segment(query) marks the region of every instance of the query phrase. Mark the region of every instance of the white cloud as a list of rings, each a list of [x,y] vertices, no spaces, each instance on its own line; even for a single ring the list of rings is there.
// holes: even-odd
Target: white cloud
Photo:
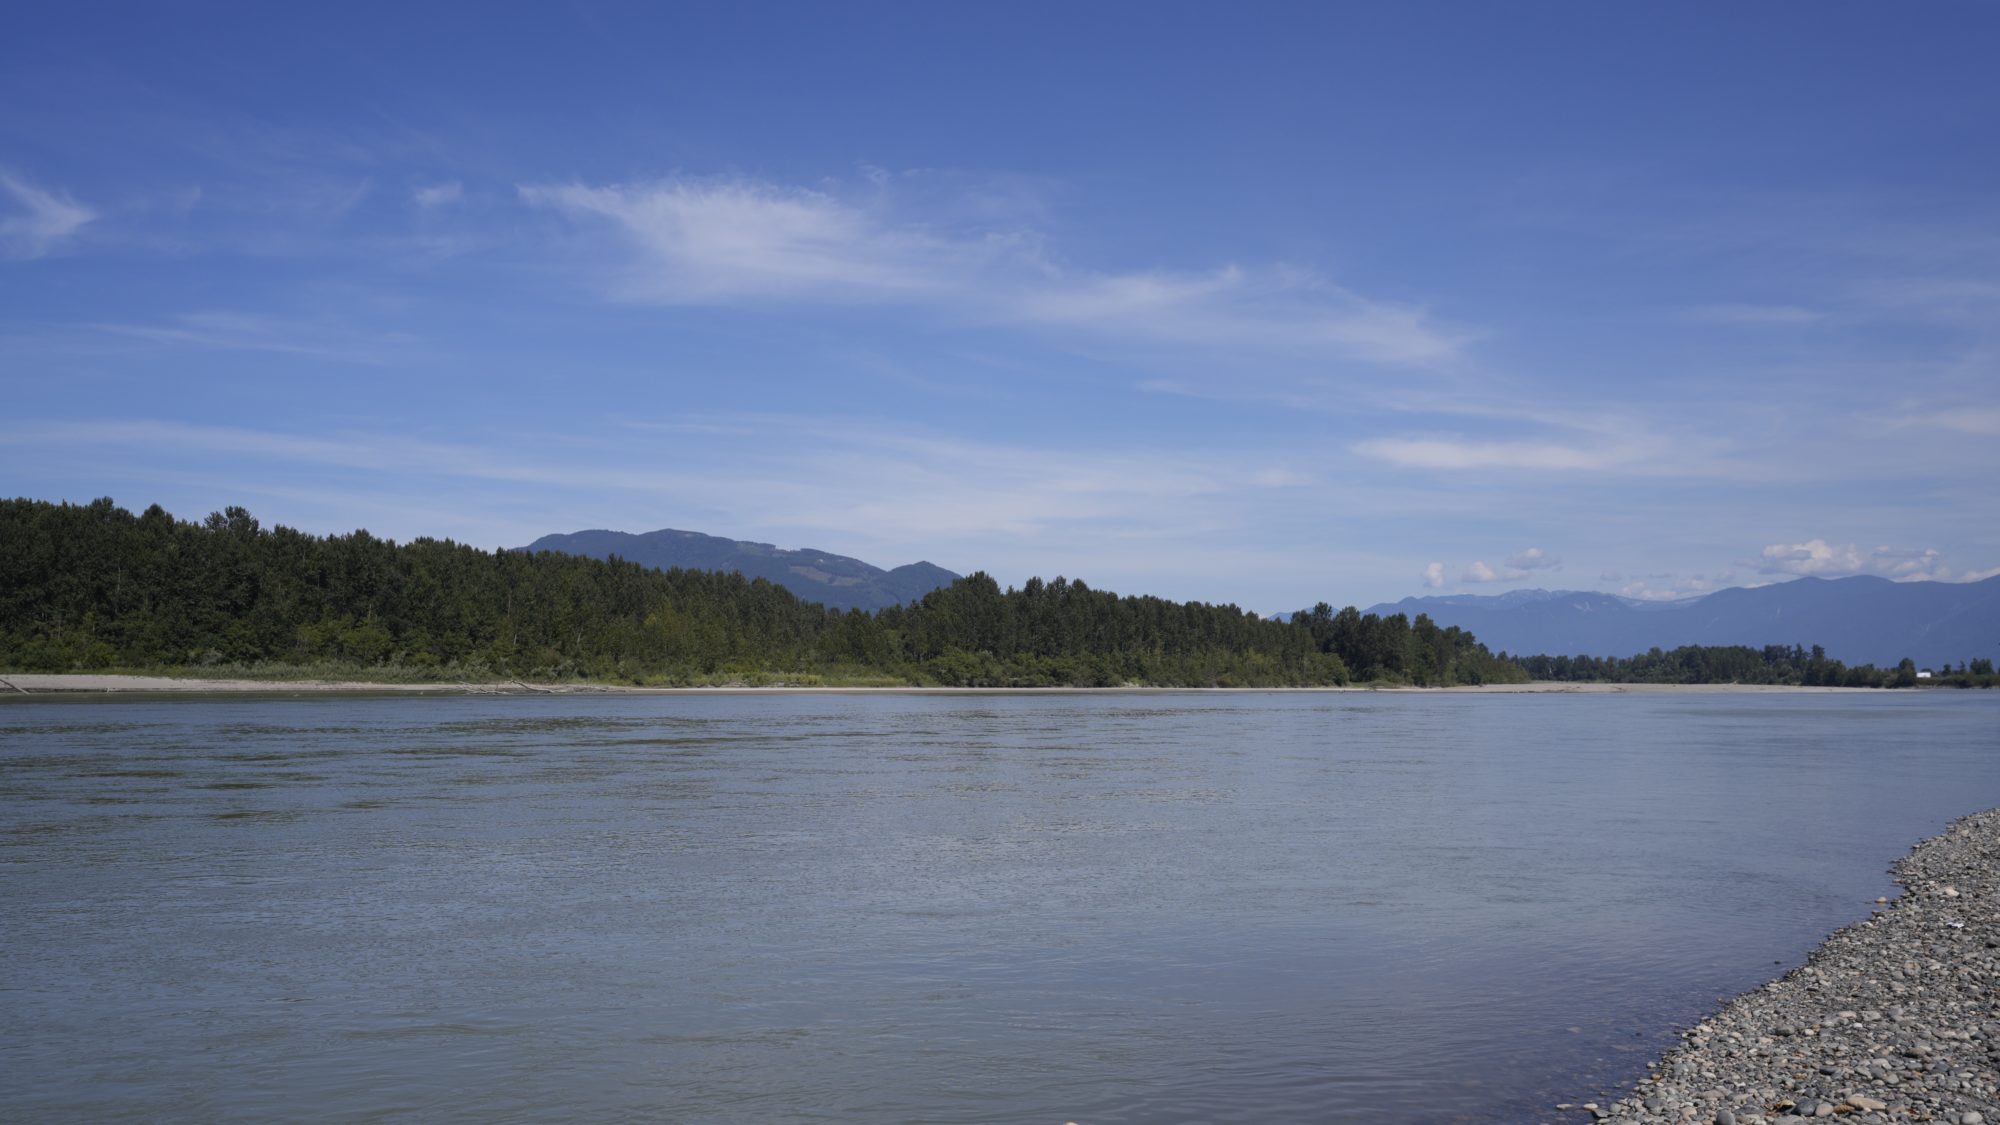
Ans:
[[[412,191],[412,199],[416,206],[426,210],[433,209],[459,202],[463,197],[463,185],[456,180],[437,184],[418,187]]]
[[[834,303],[862,303],[958,290],[999,248],[998,243],[946,242],[919,229],[889,227],[867,212],[826,195],[747,182],[681,180],[641,187],[531,186],[520,189],[524,200],[575,216],[610,219],[646,253],[646,262],[632,279],[630,296],[673,304],[712,304],[744,299],[807,298]]]
[[[1424,569],[1422,576],[1423,585],[1427,588],[1435,589],[1443,587],[1446,583],[1444,563],[1440,562],[1430,562]]]
[[[1859,574],[1864,566],[1862,557],[1853,544],[1842,547],[1831,545],[1821,538],[1797,544],[1771,544],[1762,549],[1760,570],[1764,573],[1783,573],[1799,575],[1841,576]]]
[[[1532,547],[1508,559],[1506,566],[1512,570],[1524,575],[1528,572],[1536,570],[1559,570],[1563,564],[1560,559],[1546,554],[1540,547]]]
[[[1439,438],[1407,439],[1384,438],[1361,441],[1350,448],[1357,454],[1403,467],[1440,470],[1509,469],[1568,471],[1609,469],[1629,460],[1616,452],[1543,442],[1486,442]]]
[[[7,172],[0,172],[0,187],[26,210],[0,218],[0,256],[18,259],[40,258],[55,249],[79,229],[97,218],[97,213],[64,193],[45,191]]]
[[[1969,570],[1962,573],[1960,577],[1960,581],[1971,582],[1980,581],[2000,575],[2000,565],[1990,568],[1975,570]]]
[[[1760,573],[1833,578],[1867,574],[1904,581],[1925,580],[1949,580],[1950,571],[1942,566],[1940,552],[1931,548],[1908,548],[1883,545],[1863,553],[1855,544],[1838,545],[1816,538],[1801,543],[1766,545],[1755,562]]]
[[[1461,577],[1461,581],[1469,583],[1489,583],[1503,580],[1503,575],[1483,561],[1475,561],[1468,566]]]
[[[522,199],[577,219],[607,221],[640,254],[622,275],[616,291],[626,299],[676,305],[712,305],[764,302],[837,306],[871,304],[923,308],[975,321],[1011,324],[1159,344],[1202,344],[1416,365],[1435,364],[1455,357],[1462,341],[1437,327],[1422,308],[1370,300],[1301,269],[1229,265],[1206,271],[1099,272],[1076,267],[1051,256],[1035,231],[932,227],[896,211],[882,195],[866,206],[829,194],[745,180],[676,179],[639,185],[523,185]]]
[[[1461,577],[1462,582],[1477,584],[1519,580],[1529,577],[1534,571],[1561,569],[1561,560],[1549,555],[1539,547],[1531,547],[1507,559],[1502,567],[1495,567],[1482,560],[1473,561],[1464,571]]]
[[[1682,575],[1672,572],[1650,574],[1621,587],[1619,592],[1622,596],[1648,601],[1669,601],[1700,596],[1732,585],[1737,580],[1734,571],[1711,575],[1703,574]]]

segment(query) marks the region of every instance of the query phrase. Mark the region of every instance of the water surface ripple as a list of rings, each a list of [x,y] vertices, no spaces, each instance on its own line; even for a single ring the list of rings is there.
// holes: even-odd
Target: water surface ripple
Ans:
[[[1956,816],[2000,803],[2000,695],[1938,692],[1837,695],[1607,695],[1275,694],[109,699],[0,704],[0,1117],[12,1120],[637,1120],[691,1122],[1531,1121],[1561,1094],[1629,1076],[1717,999],[1774,975],[1892,888],[1885,864]]]

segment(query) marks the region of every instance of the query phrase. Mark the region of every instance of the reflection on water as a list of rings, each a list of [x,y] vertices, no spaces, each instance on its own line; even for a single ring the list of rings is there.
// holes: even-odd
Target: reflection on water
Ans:
[[[1627,1078],[1718,997],[1764,980],[1890,889],[1885,863],[1959,814],[2000,803],[2000,697],[1934,692],[1836,696],[1502,696],[1364,695],[531,697],[18,701],[0,705],[0,1119],[645,1119],[711,1122],[1524,1121],[1580,1087]]]

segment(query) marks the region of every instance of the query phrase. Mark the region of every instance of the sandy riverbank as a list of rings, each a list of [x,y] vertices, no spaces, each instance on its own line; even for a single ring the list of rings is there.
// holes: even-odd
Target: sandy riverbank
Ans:
[[[1159,693],[1195,690],[1225,692],[1341,692],[1392,691],[1494,694],[1741,693],[1861,691],[1865,689],[1755,685],[1695,685],[1542,683],[1470,686],[1438,689],[1398,687],[1290,688],[1007,688],[754,686],[656,687],[584,683],[527,683],[518,681],[403,683],[308,680],[289,681],[96,674],[9,674],[0,675],[0,699],[19,695],[136,693],[219,694],[255,693],[292,695],[325,693],[482,695],[491,694],[854,694],[905,693],[918,694],[963,693],[1002,694]]]
[[[2000,809],[1965,817],[1915,849],[1892,868],[1906,892],[1865,920],[1835,932],[1798,970],[1737,998],[1684,1034],[1684,1045],[1664,1056],[1630,1095],[1610,1102],[1557,1106],[1592,1119],[1648,1125],[1750,1125],[1809,1116],[1855,1122],[1941,1122],[1950,1125],[2000,1124]]]

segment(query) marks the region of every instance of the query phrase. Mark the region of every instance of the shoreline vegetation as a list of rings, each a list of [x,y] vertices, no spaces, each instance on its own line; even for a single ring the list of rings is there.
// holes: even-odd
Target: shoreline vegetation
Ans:
[[[2000,896],[2000,808],[1961,817],[1939,835],[1921,842],[1891,868],[1904,892],[1891,902],[1880,900],[1871,917],[1833,932],[1798,969],[1729,1001],[1683,1034],[1682,1045],[1656,1060],[1630,1093],[1607,1101],[1556,1105],[1562,1121],[1601,1120],[1649,1125],[1751,1125],[1800,1118],[1836,1117],[1851,1122],[1940,1122],[1949,1125],[2000,1123]]]
[[[756,684],[740,681],[682,686],[649,686],[586,681],[548,682],[511,681],[379,680],[198,675],[157,671],[148,673],[0,673],[0,702],[10,698],[112,694],[323,695],[679,695],[724,694],[1158,694],[1184,692],[1265,693],[1315,692],[1354,693],[1378,691],[1489,694],[1770,693],[1828,693],[1866,690],[1824,686],[1769,684],[1566,683],[1549,681],[1426,688],[1394,683],[1291,687],[1185,687],[1130,684],[1105,687],[963,687],[932,685],[807,684],[777,681]]]
[[[237,506],[195,522],[176,519],[156,505],[135,516],[107,498],[83,505],[0,499],[0,674],[110,674],[253,681],[433,685],[436,691],[513,684],[643,688],[1166,688],[1500,687],[1547,680],[1569,684],[1722,684],[1869,687],[1931,686],[1908,659],[1895,669],[1846,666],[1802,645],[1691,647],[1621,659],[1496,655],[1461,627],[1322,604],[1279,621],[1229,605],[1119,595],[1061,577],[1004,589],[983,571],[957,580],[906,606],[840,611],[802,600],[784,587],[731,572],[664,570],[551,552],[486,551],[445,540],[388,541],[363,532],[322,537],[261,523]],[[1991,663],[1980,661],[1934,686],[1996,686]]]
[[[1120,595],[1060,577],[1004,590],[984,572],[962,578],[907,606],[843,612],[803,601],[781,586],[732,573],[646,567],[550,552],[486,551],[445,540],[386,541],[364,532],[318,538],[286,527],[265,528],[244,509],[230,508],[199,523],[177,520],[156,505],[135,516],[106,498],[82,506],[15,499],[0,506],[0,672],[184,671],[341,669],[341,678],[404,681],[574,681],[673,688],[729,682],[941,687],[1330,686],[1379,681],[1435,686],[1527,681],[1528,675],[1455,628],[1322,606],[1281,623],[1229,606]]]

